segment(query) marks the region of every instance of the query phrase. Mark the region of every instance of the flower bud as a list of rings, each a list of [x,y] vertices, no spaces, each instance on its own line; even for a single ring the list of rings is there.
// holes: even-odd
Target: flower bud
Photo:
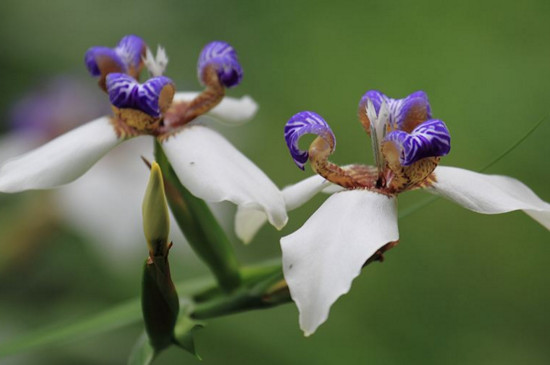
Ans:
[[[163,178],[159,165],[155,162],[152,163],[150,176],[142,207],[144,234],[148,243],[150,254],[152,257],[159,256],[166,256],[169,248],[169,243],[168,239],[170,222],[165,194]]]

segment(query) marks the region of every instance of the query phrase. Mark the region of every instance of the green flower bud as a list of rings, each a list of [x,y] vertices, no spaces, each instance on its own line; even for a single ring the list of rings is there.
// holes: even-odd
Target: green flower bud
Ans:
[[[165,194],[164,185],[161,169],[157,163],[153,162],[151,167],[151,171],[149,180],[142,207],[144,234],[148,243],[150,254],[152,257],[157,256],[166,256],[169,248],[169,243],[168,239],[170,222]]]

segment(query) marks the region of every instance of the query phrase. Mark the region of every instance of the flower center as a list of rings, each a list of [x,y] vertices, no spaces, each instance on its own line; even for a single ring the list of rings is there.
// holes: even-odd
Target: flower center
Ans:
[[[335,138],[327,123],[318,114],[311,112],[301,112],[292,117],[285,127],[285,136],[290,152],[300,169],[308,159],[314,171],[328,180],[347,189],[367,189],[388,195],[392,195],[419,187],[428,179],[440,160],[440,156],[447,154],[450,149],[450,136],[445,124],[439,120],[430,119],[430,109],[424,92],[417,92],[404,99],[398,100],[389,98],[377,91],[368,91],[362,99],[359,106],[359,118],[365,130],[371,137],[375,166],[357,165],[339,166],[327,160],[334,151]],[[318,134],[308,151],[299,150],[298,141],[301,136],[308,133]]]

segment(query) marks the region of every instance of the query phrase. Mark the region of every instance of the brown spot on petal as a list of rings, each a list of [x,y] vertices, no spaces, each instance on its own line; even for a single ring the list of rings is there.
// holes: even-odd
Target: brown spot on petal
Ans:
[[[425,103],[414,103],[409,109],[402,121],[401,127],[400,129],[408,133],[410,133],[419,125],[427,120],[428,120],[428,105]]]
[[[429,178],[433,171],[438,165],[440,158],[438,157],[429,157],[421,159],[408,166],[402,166],[399,159],[400,154],[397,148],[393,142],[389,141],[382,144],[382,152],[386,161],[387,167],[385,172],[386,180],[386,186],[389,191],[396,194],[407,190],[414,189],[420,187],[425,180]]]
[[[124,73],[125,70],[115,61],[110,57],[106,55],[100,55],[95,57],[96,64],[101,73],[98,82],[99,87],[104,91],[107,92],[106,85],[106,78],[109,73]]]
[[[117,108],[112,106],[113,111],[115,116],[112,121],[118,136],[125,138],[145,134],[155,134],[160,124],[160,118],[155,118],[139,110],[127,108]]]

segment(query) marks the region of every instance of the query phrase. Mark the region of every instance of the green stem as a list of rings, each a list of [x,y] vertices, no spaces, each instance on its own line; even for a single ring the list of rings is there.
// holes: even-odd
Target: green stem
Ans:
[[[229,295],[224,295],[212,298],[205,302],[197,304],[193,310],[191,316],[196,319],[205,319],[227,315],[239,312],[257,309],[263,309],[286,303],[291,302],[291,298],[283,278],[282,272],[279,271],[265,277],[259,282],[247,287],[242,287]]]
[[[155,146],[155,157],[165,177],[165,189],[169,205],[180,228],[194,251],[208,266],[213,273],[222,289],[226,292],[231,292],[241,285],[239,266],[230,241],[204,201],[194,196],[181,184],[157,140]]]

